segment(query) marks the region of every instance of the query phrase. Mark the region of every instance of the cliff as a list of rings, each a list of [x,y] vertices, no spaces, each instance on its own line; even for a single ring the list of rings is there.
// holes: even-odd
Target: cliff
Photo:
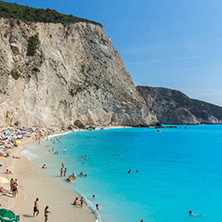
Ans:
[[[130,75],[127,71],[119,54],[112,45],[111,40],[104,33],[103,27],[99,24],[83,21],[68,24],[54,23],[46,23],[23,21],[11,18],[0,18],[0,75],[1,79],[0,84],[0,104],[1,108],[0,117],[0,126],[12,125],[15,123],[28,126],[45,126],[66,127],[78,120],[85,124],[101,126],[113,125],[144,126],[156,124],[157,121],[154,113],[146,109],[145,102],[136,90]]]
[[[146,103],[148,109],[152,109],[155,113],[159,122],[163,124],[217,124],[222,123],[222,107],[221,107],[201,101],[189,98],[189,97],[179,91],[166,88],[154,87],[149,87],[139,86],[135,88],[144,99]]]

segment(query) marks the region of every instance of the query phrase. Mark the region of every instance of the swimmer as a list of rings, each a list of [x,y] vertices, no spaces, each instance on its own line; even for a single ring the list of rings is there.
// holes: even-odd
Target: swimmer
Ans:
[[[196,214],[193,214],[192,211],[189,211],[190,216],[196,216]]]
[[[91,197],[94,199],[97,197],[94,195]]]
[[[102,207],[97,204],[96,205],[96,209],[99,210],[100,210],[100,207]]]
[[[85,177],[87,177],[87,174],[85,174]]]
[[[138,170],[136,170],[136,173],[138,173]]]
[[[82,173],[81,171],[80,176],[84,176],[83,171]]]
[[[46,164],[45,163],[42,167],[42,169],[46,168]]]
[[[128,174],[132,173],[131,172],[131,169],[129,169]]]

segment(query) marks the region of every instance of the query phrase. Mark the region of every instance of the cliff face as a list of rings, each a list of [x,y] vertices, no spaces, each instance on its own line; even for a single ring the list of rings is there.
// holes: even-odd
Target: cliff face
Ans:
[[[165,88],[155,87],[145,87],[139,86],[135,88],[144,99],[146,103],[147,107],[153,109],[156,115],[158,120],[163,124],[217,124],[222,123],[222,107],[207,103],[202,101],[191,99],[187,96],[179,91]]]
[[[85,124],[104,125],[125,125],[134,126],[155,124],[157,121],[154,113],[146,109],[145,103],[136,90],[130,75],[127,71],[119,54],[113,47],[109,38],[105,36],[102,26],[97,25],[84,22],[66,25],[49,23],[34,23],[18,21],[12,19],[0,18],[0,78],[0,105],[1,109],[0,116],[0,126],[12,125],[16,122],[28,126],[54,126],[58,127],[67,126],[73,123],[77,119],[81,121]]]

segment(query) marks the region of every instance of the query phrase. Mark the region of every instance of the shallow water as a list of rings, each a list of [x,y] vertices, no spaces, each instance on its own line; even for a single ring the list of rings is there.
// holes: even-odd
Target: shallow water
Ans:
[[[44,142],[40,149],[32,149],[33,154],[37,154],[41,152],[45,156],[44,160],[37,159],[38,162],[46,161],[50,174],[55,175],[59,175],[60,163],[63,162],[68,169],[68,174],[74,172],[78,175],[81,171],[87,173],[88,177],[78,177],[76,182],[68,185],[83,195],[90,205],[94,208],[97,203],[102,206],[100,212],[101,220],[105,222],[138,222],[142,219],[146,222],[165,222],[202,221],[206,222],[219,221],[222,219],[220,212],[222,205],[222,193],[221,189],[222,183],[222,125],[205,125],[203,126],[191,126],[186,129],[182,125],[175,129],[161,129],[161,132],[156,132],[155,129],[119,129],[101,130],[71,133],[63,136],[61,140],[63,144],[53,144],[54,148],[59,152],[59,155],[54,155],[44,146],[49,143],[52,147],[52,141]],[[191,210],[199,216],[196,217],[190,217],[187,212]],[[96,199],[92,199],[92,194],[96,194]],[[127,173],[130,168],[132,170],[130,174]],[[87,160],[82,160],[82,155]]]

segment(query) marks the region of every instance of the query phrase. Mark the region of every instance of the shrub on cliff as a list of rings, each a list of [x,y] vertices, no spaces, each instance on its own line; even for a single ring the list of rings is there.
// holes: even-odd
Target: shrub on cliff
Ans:
[[[28,6],[17,5],[17,4],[0,1],[0,17],[8,18],[12,18],[20,20],[33,22],[54,23],[60,23],[64,24],[80,22],[87,22],[95,24],[102,26],[102,25],[96,22],[81,18],[76,17],[72,15],[68,15],[62,14],[56,11],[57,10],[45,9],[47,10],[42,9],[38,9],[32,8]]]
[[[34,56],[40,42],[37,34],[32,36],[28,39],[28,43],[27,56]]]

